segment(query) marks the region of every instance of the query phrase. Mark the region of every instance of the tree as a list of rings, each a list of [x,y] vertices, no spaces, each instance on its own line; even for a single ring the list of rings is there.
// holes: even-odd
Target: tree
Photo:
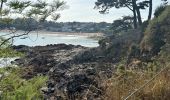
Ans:
[[[152,0],[149,0],[149,10],[148,21],[151,19],[152,15]]]
[[[124,31],[126,31],[133,28],[132,26],[133,24],[133,17],[129,16],[125,16],[121,19],[116,20],[112,23],[112,27],[111,27],[113,31],[113,33],[118,33]]]
[[[163,2],[164,3],[160,5],[156,8],[154,13],[154,17],[157,17],[162,14],[162,13],[165,9],[167,7],[168,1],[166,0],[162,0]]]
[[[58,0],[53,0],[53,2],[49,2],[46,0],[26,0],[28,1],[20,0],[0,0],[0,23],[4,23],[8,24],[10,23],[14,23],[14,19],[11,17],[12,15],[19,16],[20,22],[22,22],[23,21],[26,28],[26,32],[22,34],[16,35],[16,34],[13,36],[7,39],[3,42],[0,45],[1,46],[6,42],[9,40],[13,39],[13,38],[25,35],[27,35],[33,30],[37,29],[40,26],[38,25],[33,29],[34,28],[29,25],[32,24],[29,22],[33,19],[36,20],[39,24],[47,19],[51,19],[52,21],[56,21],[59,17],[60,19],[60,13],[58,13],[58,11],[63,10],[67,7],[66,4],[66,2]],[[10,35],[13,34],[17,31],[12,31]],[[25,21],[25,19],[30,19],[30,21]]]
[[[95,8],[98,9],[100,9],[100,11],[98,12],[103,13],[108,13],[110,8],[120,8],[125,7],[129,9],[129,10],[133,12],[134,19],[133,23],[134,21],[134,28],[137,28],[137,20],[139,25],[143,24],[142,23],[142,20],[140,10],[142,9],[146,9],[147,6],[148,8],[149,1],[145,0],[137,2],[139,0],[97,0],[97,2],[95,2],[95,6],[96,4]]]

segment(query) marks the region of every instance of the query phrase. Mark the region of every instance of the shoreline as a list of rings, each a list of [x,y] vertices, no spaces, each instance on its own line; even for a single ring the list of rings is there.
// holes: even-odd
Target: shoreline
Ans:
[[[105,35],[102,33],[84,33],[70,32],[57,32],[47,31],[39,30],[37,31],[32,31],[29,33],[33,34],[37,33],[37,32],[41,34],[51,34],[64,35],[75,35],[80,36],[93,37],[102,37]],[[12,32],[12,30],[0,30],[0,32]],[[15,32],[17,33],[23,33],[26,31],[19,30],[17,31]]]

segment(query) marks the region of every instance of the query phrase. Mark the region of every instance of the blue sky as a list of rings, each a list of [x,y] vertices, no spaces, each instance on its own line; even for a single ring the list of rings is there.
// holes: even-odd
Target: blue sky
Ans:
[[[129,10],[125,8],[119,9],[111,8],[113,9],[111,9],[109,14],[104,14],[104,15],[99,13],[98,10],[93,9],[95,4],[94,4],[96,0],[64,0],[66,1],[68,6],[69,6],[69,8],[65,10],[60,12],[61,14],[61,18],[57,21],[62,22],[71,22],[75,21],[84,22],[100,22],[104,21],[107,22],[111,22],[109,23],[114,22],[112,21],[121,17],[121,16],[130,15],[133,13]],[[153,0],[153,9],[154,7],[153,12],[155,8],[159,5],[161,0]],[[142,15],[142,18],[145,19],[146,19],[148,15],[147,14],[148,10],[143,10],[141,11]]]

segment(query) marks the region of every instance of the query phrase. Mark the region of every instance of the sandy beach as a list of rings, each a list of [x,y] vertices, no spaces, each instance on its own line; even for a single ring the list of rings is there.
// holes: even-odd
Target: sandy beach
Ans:
[[[34,33],[37,34],[37,33],[44,34],[53,34],[66,35],[77,35],[91,37],[103,37],[104,34],[102,33],[79,33],[75,32],[77,33],[71,32],[55,32],[40,30],[36,30],[38,31],[32,31],[29,33],[34,34]],[[5,32],[10,33],[14,32],[11,30],[0,30],[0,32]],[[19,30],[17,30],[16,33],[25,33],[25,31]]]

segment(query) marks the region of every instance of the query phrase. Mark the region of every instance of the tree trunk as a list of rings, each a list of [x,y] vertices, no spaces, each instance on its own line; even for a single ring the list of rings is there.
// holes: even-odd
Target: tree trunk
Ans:
[[[139,26],[143,25],[142,24],[142,22],[140,10],[136,3],[137,0],[132,0],[133,8],[134,9],[135,9],[136,14],[137,12],[137,17]]]
[[[134,28],[137,29],[137,21],[136,11],[135,7],[136,9],[135,5],[136,1],[134,0],[132,0],[133,11],[134,19],[133,17]]]
[[[152,0],[150,0],[149,3],[149,10],[148,21],[151,19],[152,13]]]
[[[2,0],[1,0],[0,9],[0,16],[2,11],[4,1]]]
[[[137,14],[138,22],[141,27],[142,23],[142,22],[140,10],[136,5],[136,10]]]

